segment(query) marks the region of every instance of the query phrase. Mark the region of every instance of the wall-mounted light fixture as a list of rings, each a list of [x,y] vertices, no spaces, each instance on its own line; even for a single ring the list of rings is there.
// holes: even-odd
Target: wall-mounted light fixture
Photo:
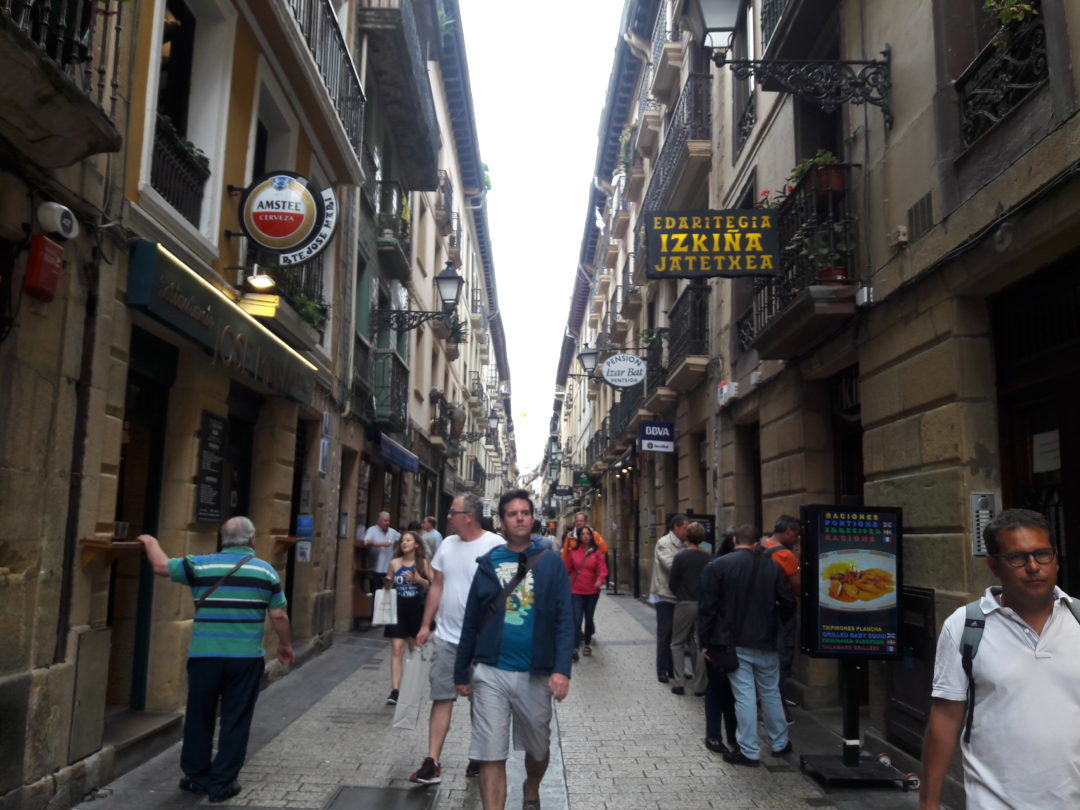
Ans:
[[[733,37],[745,18],[745,0],[687,0],[685,11],[691,34],[706,50],[717,67],[729,66],[737,79],[754,78],[775,83],[786,93],[817,103],[829,113],[842,103],[870,104],[882,108],[886,129],[891,129],[893,122],[890,101],[891,78],[890,71],[890,47],[885,45],[882,60],[764,60],[728,59]]]
[[[438,311],[390,310],[376,310],[375,317],[377,327],[384,329],[392,329],[399,332],[412,330],[426,322],[437,319],[448,322],[450,315],[456,307],[465,281],[456,271],[452,262],[448,261],[443,269],[434,279],[442,304],[442,309]]]

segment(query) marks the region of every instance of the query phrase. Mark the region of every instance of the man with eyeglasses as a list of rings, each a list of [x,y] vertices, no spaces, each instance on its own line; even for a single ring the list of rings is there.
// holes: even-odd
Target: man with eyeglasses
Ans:
[[[923,746],[923,775],[919,810],[937,810],[948,764],[960,732],[968,809],[1038,808],[1042,810],[1080,807],[1080,623],[1072,614],[1072,599],[1056,586],[1059,567],[1045,516],[1027,509],[1010,509],[1002,513],[983,530],[989,568],[1002,584],[988,588],[978,604],[985,623],[976,653],[966,655],[971,668],[970,679],[964,668],[965,624],[977,623],[962,606],[945,621],[938,644],[930,715]],[[967,707],[970,686],[974,689],[973,706]]]
[[[437,613],[438,625],[434,633],[434,653],[429,678],[432,706],[429,719],[428,756],[424,759],[420,768],[409,777],[411,781],[422,784],[435,784],[441,782],[441,752],[451,722],[453,703],[457,696],[453,677],[455,657],[460,638],[465,608],[471,584],[477,569],[477,559],[492,549],[504,544],[503,538],[482,528],[483,502],[474,495],[466,494],[454,498],[447,516],[449,528],[455,533],[444,538],[431,561],[433,579],[426,598],[424,613],[416,640],[417,646],[423,646],[429,638],[431,624]],[[467,776],[477,776],[477,770],[471,761],[466,771]]]
[[[507,491],[500,499],[498,509],[507,543],[480,558],[468,599],[453,678],[459,694],[472,696],[473,722],[469,758],[480,762],[481,797],[484,810],[502,810],[506,801],[506,761],[509,755],[511,717],[515,750],[525,750],[526,779],[523,785],[523,810],[540,810],[539,787],[548,765],[552,700],[562,701],[568,692],[574,636],[570,584],[563,562],[557,553],[543,548],[531,539],[534,506],[526,489]]]

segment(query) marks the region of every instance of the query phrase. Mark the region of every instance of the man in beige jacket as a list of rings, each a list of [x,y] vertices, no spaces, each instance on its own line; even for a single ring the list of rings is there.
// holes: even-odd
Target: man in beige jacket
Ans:
[[[676,554],[685,547],[685,537],[690,522],[686,515],[676,514],[670,520],[670,532],[659,539],[655,547],[649,600],[655,606],[657,623],[656,662],[658,682],[668,683],[674,672],[674,667],[683,662],[673,662],[671,651],[672,628],[676,600],[668,584],[671,566]]]

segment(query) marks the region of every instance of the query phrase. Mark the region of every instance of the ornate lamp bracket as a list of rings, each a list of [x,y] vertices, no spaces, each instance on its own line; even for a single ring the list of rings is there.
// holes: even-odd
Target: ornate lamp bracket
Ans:
[[[891,80],[890,64],[891,48],[886,44],[880,60],[755,60],[727,59],[725,50],[713,51],[712,58],[717,67],[730,66],[735,77],[739,79],[753,78],[772,81],[794,96],[818,103],[825,111],[830,112],[842,103],[869,104],[882,109],[886,129],[891,129],[893,124],[890,100]]]
[[[375,311],[375,321],[378,329],[391,329],[399,332],[408,331],[416,328],[422,324],[432,320],[440,320],[449,323],[449,313],[441,311],[386,310],[379,310]]]

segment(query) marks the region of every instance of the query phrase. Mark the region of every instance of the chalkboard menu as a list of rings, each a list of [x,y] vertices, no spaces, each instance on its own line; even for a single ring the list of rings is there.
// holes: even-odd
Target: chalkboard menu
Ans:
[[[901,623],[899,596],[902,584],[902,513],[897,507],[804,506],[802,510],[803,535],[802,544],[803,573],[802,578],[803,650],[816,657],[900,658],[902,654],[899,636]]]
[[[207,411],[202,411],[196,477],[195,522],[216,523],[223,521],[223,473],[224,457],[227,434],[227,419]]]

